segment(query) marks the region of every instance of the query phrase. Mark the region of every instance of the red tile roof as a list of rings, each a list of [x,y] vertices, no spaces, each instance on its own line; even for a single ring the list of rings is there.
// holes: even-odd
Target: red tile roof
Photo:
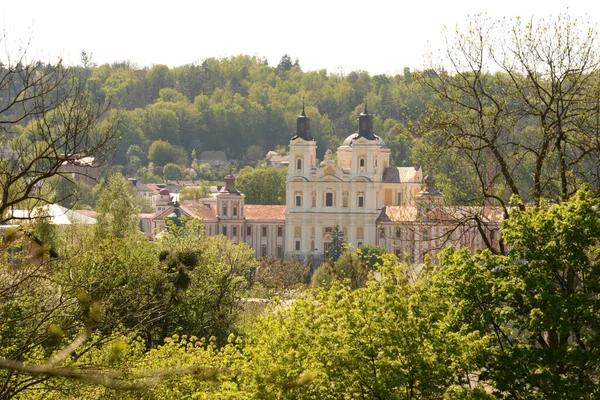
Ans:
[[[244,208],[245,216],[247,220],[285,220],[285,206],[281,205],[245,205]]]
[[[193,216],[208,220],[217,218],[215,210],[200,200],[184,200],[181,204],[181,208],[188,213]]]

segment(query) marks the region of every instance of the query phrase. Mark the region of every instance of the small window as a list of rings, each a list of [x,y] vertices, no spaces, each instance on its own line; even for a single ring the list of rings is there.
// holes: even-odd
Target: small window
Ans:
[[[312,207],[316,207],[316,197],[314,196],[313,195],[311,205]]]
[[[278,245],[277,250],[277,257],[279,258],[283,258],[283,250],[281,245]]]
[[[227,226],[223,226],[222,229],[222,234],[225,236],[227,236]]]
[[[380,228],[379,230],[379,234],[380,238],[384,238],[385,237],[385,233],[384,228]]]
[[[360,158],[359,163],[359,167],[364,167],[365,165],[365,160],[364,158]]]
[[[267,255],[267,247],[264,243],[261,248],[261,253],[262,257],[266,257]]]
[[[491,241],[495,240],[495,230],[491,230],[493,231],[490,231],[490,240],[493,240]]]
[[[283,235],[283,228],[282,226],[278,226],[277,231],[277,235],[278,237],[282,237]]]
[[[249,236],[251,236],[252,231],[251,226],[247,226],[247,231],[246,235]]]
[[[268,227],[264,226],[262,228],[262,236],[265,237],[267,236],[267,228]]]
[[[364,207],[364,198],[363,196],[359,196],[358,199],[358,207]]]
[[[227,206],[223,206],[223,216],[227,216]]]
[[[403,193],[399,192],[397,194],[397,204],[398,206],[402,205],[402,194]]]
[[[296,168],[297,170],[301,170],[302,168],[302,159],[300,158],[298,158],[296,162]]]
[[[348,199],[349,198],[345,197],[343,199],[343,207],[348,207]]]
[[[400,238],[401,236],[401,230],[398,226],[396,229],[396,238]]]
[[[334,206],[333,205],[333,193],[326,193],[326,195],[325,206],[330,207]]]
[[[332,227],[325,227],[325,233],[332,233],[333,229]]]
[[[232,235],[233,237],[237,237],[237,227],[235,226],[233,227],[232,228]]]
[[[233,216],[237,216],[238,215],[237,212],[237,207],[233,207],[232,211],[233,215]]]
[[[300,241],[296,241],[295,244],[295,249],[296,251],[300,251]]]
[[[301,195],[296,195],[296,207],[301,207],[302,203],[302,199]]]

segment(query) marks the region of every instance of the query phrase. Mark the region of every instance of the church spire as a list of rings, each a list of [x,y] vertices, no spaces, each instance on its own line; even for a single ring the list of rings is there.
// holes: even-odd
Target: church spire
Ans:
[[[368,113],[367,101],[365,99],[365,106],[364,111],[360,114],[358,118],[359,124],[359,128],[358,137],[364,137],[369,140],[374,140],[375,138],[373,131],[373,119],[372,115]]]
[[[301,115],[297,117],[297,127],[296,134],[292,137],[292,141],[298,138],[304,139],[302,140],[308,141],[313,140],[310,131],[310,123],[309,119],[306,115],[305,111],[304,98],[303,100],[302,111]]]

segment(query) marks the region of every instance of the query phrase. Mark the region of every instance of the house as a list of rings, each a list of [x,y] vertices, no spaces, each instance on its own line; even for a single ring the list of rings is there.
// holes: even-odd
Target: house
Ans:
[[[288,167],[289,163],[289,156],[287,156],[273,155],[269,160],[271,167],[275,168]]]
[[[25,231],[19,226],[15,225],[0,225],[0,254],[2,254],[2,262],[12,265],[19,265],[25,262],[35,266],[41,266],[49,263],[51,259],[58,258],[58,254],[46,245],[32,233]],[[4,277],[8,280],[12,277]]]
[[[73,154],[65,161],[61,164],[59,172],[64,173],[72,173],[74,178],[87,184],[93,186],[99,182],[100,178],[101,168],[95,157],[90,156],[84,157],[77,154]]]

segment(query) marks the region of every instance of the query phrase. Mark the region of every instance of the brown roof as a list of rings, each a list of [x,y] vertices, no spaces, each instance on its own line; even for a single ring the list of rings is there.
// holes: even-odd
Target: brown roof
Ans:
[[[76,212],[89,217],[93,218],[97,218],[98,213],[97,212],[92,210],[87,210],[82,209],[78,210],[73,210]]]
[[[216,211],[211,207],[200,200],[184,200],[181,204],[181,209],[193,216],[208,220],[217,218]]]
[[[413,206],[386,206],[382,211],[379,219],[382,221],[390,222],[407,222],[416,220],[417,214],[417,208]]]
[[[480,216],[484,222],[493,222],[500,223],[503,219],[503,209],[500,207],[457,206],[442,206],[440,207],[435,207],[420,218],[421,220],[432,221],[462,221],[467,219],[471,219],[474,215]],[[417,207],[412,206],[386,206],[382,211],[379,220],[385,222],[405,222],[416,221],[418,217]]]
[[[281,205],[245,205],[244,208],[245,216],[247,220],[285,220],[285,206]]]

